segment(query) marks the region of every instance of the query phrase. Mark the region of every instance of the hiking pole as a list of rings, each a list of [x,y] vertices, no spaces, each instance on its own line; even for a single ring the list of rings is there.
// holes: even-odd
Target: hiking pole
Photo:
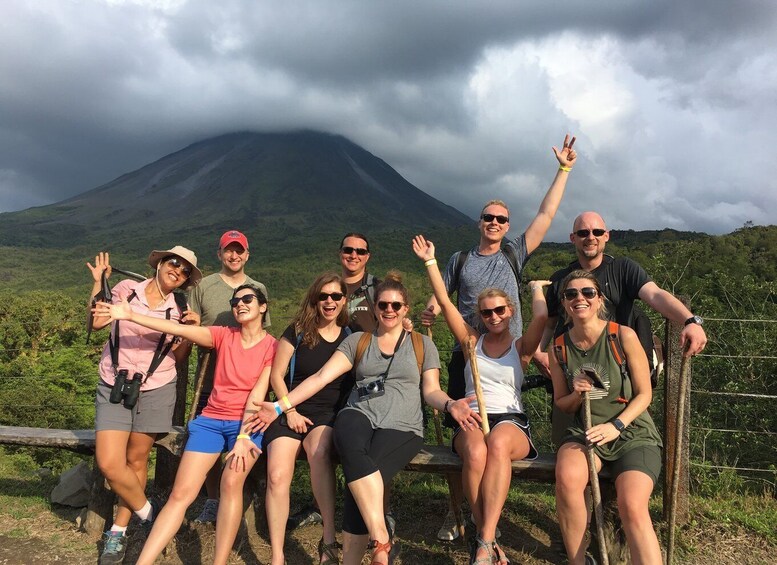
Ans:
[[[196,379],[195,390],[188,420],[190,423],[195,417],[197,408],[201,394],[206,371],[210,360],[211,349],[208,349],[201,357],[201,361],[198,373],[197,372]]]
[[[596,468],[594,449],[587,440],[586,445],[586,452],[593,505],[596,523],[598,542],[602,565],[609,565],[609,559],[606,541],[604,536],[602,499],[598,474]],[[591,428],[591,412],[589,390],[583,393],[583,403],[584,407],[583,418],[584,428],[586,432]],[[590,371],[585,371],[586,375],[592,378],[594,386],[598,388],[605,388],[598,375]]]
[[[688,360],[689,358],[685,350],[681,361],[680,378],[678,385],[677,426],[676,424],[674,455],[672,479],[670,490],[670,500],[667,551],[667,565],[671,565],[673,561],[675,542],[675,531],[678,491],[679,487],[682,444],[684,433],[684,424],[685,398],[687,393],[688,379]]]
[[[461,540],[465,540],[465,529],[461,512],[461,502],[456,498],[454,487],[456,481],[461,481],[460,474],[450,472],[445,474],[445,476],[449,492],[450,510],[453,512],[457,531]],[[436,439],[438,446],[444,446],[444,442],[441,425],[439,411],[433,407],[433,419]],[[427,335],[431,341],[433,336],[431,327],[427,327]]]
[[[470,364],[477,403],[478,407],[478,411],[481,418],[481,426],[484,436],[489,436],[490,430],[485,403],[483,396],[475,351],[474,338],[469,338],[466,342],[466,346],[467,354]]]

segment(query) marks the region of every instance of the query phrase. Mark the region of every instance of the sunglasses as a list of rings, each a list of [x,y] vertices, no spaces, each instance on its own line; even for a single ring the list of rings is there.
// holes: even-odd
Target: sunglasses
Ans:
[[[358,248],[347,246],[341,248],[342,254],[346,255],[350,255],[355,252],[357,255],[362,256],[366,255],[370,252],[365,248]]]
[[[229,301],[230,307],[234,308],[240,304],[240,302],[245,303],[243,304],[248,304],[252,303],[256,299],[258,302],[258,297],[253,294],[248,294],[238,297],[234,297]]]
[[[389,306],[391,306],[392,310],[396,312],[400,310],[404,305],[402,302],[396,301],[389,302],[385,301],[378,301],[377,304],[378,308],[382,311],[385,311],[389,309]]]
[[[590,230],[586,229],[580,229],[575,232],[578,237],[583,238],[587,238],[592,232],[595,237],[600,237],[607,233],[605,229],[598,228]]]
[[[318,295],[318,299],[321,303],[325,301],[329,298],[336,302],[341,300],[344,296],[344,294],[339,292],[326,293],[322,292]]]
[[[485,318],[490,318],[494,312],[499,316],[503,316],[506,311],[507,305],[501,305],[493,308],[481,309],[480,312],[481,316]]]
[[[170,257],[165,261],[169,266],[173,268],[178,269],[188,278],[192,272],[192,268],[185,265],[182,260],[176,257]]]
[[[594,287],[585,287],[581,289],[573,288],[569,288],[564,290],[563,295],[566,300],[572,300],[577,298],[578,294],[582,294],[583,297],[587,299],[592,299],[599,295],[597,291]]]
[[[486,214],[482,214],[481,219],[485,222],[489,223],[496,220],[498,224],[502,225],[509,222],[509,217],[502,215]]]

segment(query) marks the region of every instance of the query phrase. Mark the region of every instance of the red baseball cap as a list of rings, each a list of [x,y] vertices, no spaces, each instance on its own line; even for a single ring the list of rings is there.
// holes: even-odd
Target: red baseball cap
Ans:
[[[223,249],[231,243],[236,242],[240,244],[244,249],[249,249],[248,241],[245,235],[237,230],[231,230],[226,232],[221,236],[219,244],[219,249]]]

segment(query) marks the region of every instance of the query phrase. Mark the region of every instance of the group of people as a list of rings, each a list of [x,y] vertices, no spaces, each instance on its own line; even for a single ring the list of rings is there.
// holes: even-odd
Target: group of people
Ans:
[[[373,565],[391,564],[398,551],[388,507],[391,480],[423,447],[422,401],[440,411],[453,429],[452,449],[462,460],[461,490],[469,505],[476,532],[470,547],[471,564],[510,563],[498,540],[498,522],[510,487],[512,461],[538,456],[520,394],[525,374],[531,360],[553,381],[554,427],[559,427],[556,475],[557,513],[569,563],[590,563],[585,534],[590,517],[584,494],[588,480],[586,449],[594,449],[597,468],[607,467],[615,482],[620,512],[634,563],[661,563],[660,549],[648,511],[648,501],[660,471],[661,439],[647,411],[651,401],[650,371],[645,350],[630,325],[634,300],[639,298],[668,318],[686,324],[681,339],[688,355],[700,352],[707,342],[700,320],[669,293],[659,288],[636,262],[603,254],[609,233],[601,216],[587,211],[576,218],[570,235],[578,260],[549,280],[529,282],[532,318],[524,331],[520,305],[520,278],[526,262],[545,237],[563,197],[569,174],[576,163],[575,139],[567,136],[561,149],[553,148],[559,167],[536,215],[523,234],[509,240],[510,211],[500,199],[487,202],[479,216],[479,245],[453,255],[443,274],[438,267],[433,243],[420,234],[412,240],[412,251],[424,264],[433,292],[420,319],[430,326],[441,311],[458,345],[450,360],[447,392],[440,389],[440,358],[432,340],[412,330],[409,293],[395,270],[378,280],[366,271],[370,250],[366,235],[349,232],[339,244],[341,273],[323,273],[312,282],[290,324],[277,340],[265,330],[270,321],[267,288],[244,274],[250,250],[246,236],[232,229],[219,242],[220,271],[203,279],[194,253],[181,246],[151,253],[148,262],[155,274],[144,282],[120,281],[105,298],[103,280],[112,273],[108,253],[100,253],[89,266],[94,280],[91,308],[93,328],[112,326],[103,354],[96,400],[96,456],[98,466],[121,501],[112,526],[105,534],[101,563],[120,563],[125,553],[127,525],[133,513],[151,530],[137,563],[153,563],[183,522],[185,512],[205,484],[209,496],[199,520],[215,514],[216,536],[214,563],[226,563],[241,520],[243,483],[262,452],[267,456],[266,507],[273,565],[285,564],[284,546],[295,461],[302,450],[309,463],[312,492],[323,522],[318,561],[325,565],[340,564],[357,565],[369,548]],[[148,457],[157,434],[169,431],[175,399],[175,362],[188,354],[192,343],[200,347],[199,364],[206,364],[206,383],[196,418],[189,423],[186,446],[170,497],[162,509],[144,494]],[[341,547],[335,536],[335,452],[345,475]],[[583,395],[590,392],[592,425],[586,430],[580,416]],[[188,305],[178,304],[173,290],[189,290]],[[611,341],[616,340],[625,363],[616,360]],[[481,395],[477,398],[473,369],[477,368]],[[452,539],[444,526],[438,537]],[[488,412],[486,427],[478,406]]]

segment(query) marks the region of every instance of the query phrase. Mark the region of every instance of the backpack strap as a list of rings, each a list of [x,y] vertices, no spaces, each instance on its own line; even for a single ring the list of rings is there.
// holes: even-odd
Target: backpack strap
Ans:
[[[454,290],[459,291],[460,275],[467,260],[469,254],[469,250],[465,251],[457,251],[456,257],[454,265],[453,276],[450,282],[450,290],[451,294]]]
[[[363,332],[363,334],[360,338],[358,342],[356,351],[352,370],[356,368],[359,364],[370,342],[372,337],[372,333],[368,332]]]
[[[374,299],[372,295],[375,285],[375,279],[373,275],[366,272],[362,280],[362,284],[356,290],[354,294],[361,292],[368,304],[370,311],[374,317]]]
[[[177,292],[173,291],[173,295],[176,305],[179,310],[180,316],[183,317],[184,312],[188,309],[187,296],[182,292]]]
[[[411,333],[411,337],[412,343],[416,358],[419,374],[422,375],[422,371],[424,356],[424,348],[423,337],[420,333],[413,331]]]
[[[624,393],[625,380],[630,378],[625,354],[623,350],[619,335],[620,329],[620,325],[613,321],[608,321],[607,328],[607,340],[612,354],[620,369],[622,379],[621,384],[621,393],[617,400],[619,403],[626,404],[629,402]]]
[[[519,296],[521,292],[521,282],[520,269],[515,251],[511,246],[502,246],[501,251],[510,266],[515,278]],[[450,285],[451,292],[459,289],[460,276],[469,254],[469,250],[457,252],[454,267],[453,276]]]
[[[293,380],[295,369],[296,356],[297,350],[304,337],[304,333],[299,333],[296,338],[296,342],[294,346],[294,350],[290,361],[289,370],[289,389],[291,387]]]
[[[567,352],[564,337],[565,334],[561,334],[554,339],[554,344],[553,348],[557,361],[563,372],[566,377],[568,371],[567,358]]]
[[[521,293],[521,282],[520,269],[518,264],[518,260],[514,250],[512,246],[502,246],[501,250],[509,264],[513,272],[516,281],[518,292],[519,297]]]

